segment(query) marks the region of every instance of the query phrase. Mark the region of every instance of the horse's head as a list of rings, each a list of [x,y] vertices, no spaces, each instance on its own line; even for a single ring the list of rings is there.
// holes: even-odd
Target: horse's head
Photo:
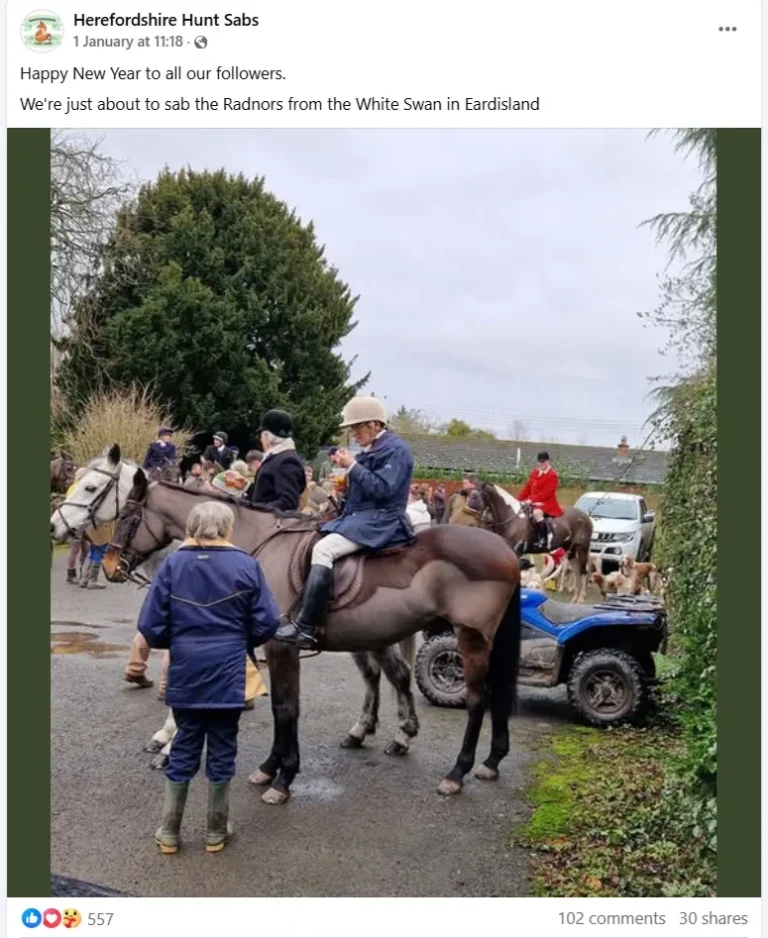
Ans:
[[[181,481],[181,470],[178,464],[170,462],[166,462],[161,468],[155,468],[149,471],[148,477],[150,482],[168,482],[176,484]]]
[[[151,554],[168,546],[173,539],[162,523],[151,523],[147,517],[150,482],[143,470],[137,469],[133,477],[133,484],[118,518],[116,530],[103,559],[102,566],[105,576],[112,582],[123,582],[127,579],[134,579],[133,573]]]
[[[91,462],[74,490],[55,511],[50,520],[50,537],[57,542],[62,542],[71,537],[77,536],[88,529],[116,519],[132,486],[135,465],[123,461],[119,444],[114,444],[105,455]]]
[[[524,513],[521,503],[509,493],[496,484],[489,482],[485,482],[479,487],[483,500],[483,509],[482,513],[483,525],[504,537],[508,537],[512,526]]]
[[[180,465],[176,463],[168,462],[163,468],[161,481],[177,484],[181,483],[182,475]]]
[[[483,509],[488,521],[500,521],[505,519],[511,514],[518,515],[515,506],[519,509],[519,504],[504,490],[494,483],[484,482],[478,487],[483,503]],[[512,506],[509,501],[514,502]]]

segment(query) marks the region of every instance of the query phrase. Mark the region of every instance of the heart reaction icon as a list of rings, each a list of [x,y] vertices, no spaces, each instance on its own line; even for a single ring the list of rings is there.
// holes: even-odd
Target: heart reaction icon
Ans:
[[[60,912],[56,909],[50,908],[43,913],[43,924],[49,928],[56,928],[61,922],[62,917]]]

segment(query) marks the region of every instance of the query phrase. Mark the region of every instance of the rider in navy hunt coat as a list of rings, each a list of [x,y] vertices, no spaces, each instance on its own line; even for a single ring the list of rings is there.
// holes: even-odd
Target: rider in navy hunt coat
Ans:
[[[158,429],[158,439],[150,444],[141,467],[147,472],[156,469],[161,469],[169,462],[173,464],[177,463],[177,452],[175,444],[171,440],[173,431],[165,426]]]
[[[249,495],[252,506],[284,512],[298,512],[301,497],[307,483],[304,465],[297,453],[293,439],[294,428],[291,416],[285,411],[274,409],[263,414],[259,431],[261,444],[265,452]]]
[[[255,648],[273,637],[281,619],[277,605],[256,559],[231,544],[234,516],[231,508],[221,501],[207,501],[194,506],[187,521],[187,538],[181,547],[163,561],[150,587],[139,617],[138,629],[151,648],[171,649],[165,702],[172,708],[177,727],[167,767],[163,821],[154,838],[163,853],[175,853],[189,784],[200,768],[203,746],[207,743],[206,772],[209,782],[208,821],[205,847],[210,853],[221,849],[233,834],[229,819],[229,784],[235,773],[238,725],[245,698],[246,654],[253,658]]]
[[[310,571],[305,588],[301,608],[295,619],[280,627],[275,635],[276,639],[295,643],[302,648],[316,647],[315,632],[323,614],[333,580],[333,565],[336,560],[365,548],[375,551],[410,544],[416,535],[406,513],[414,463],[410,450],[406,443],[386,428],[387,412],[381,401],[373,397],[355,397],[345,407],[341,427],[350,429],[364,451],[356,457],[342,447],[331,454],[330,459],[347,470],[347,497],[341,515],[320,528],[324,536],[313,549]]]

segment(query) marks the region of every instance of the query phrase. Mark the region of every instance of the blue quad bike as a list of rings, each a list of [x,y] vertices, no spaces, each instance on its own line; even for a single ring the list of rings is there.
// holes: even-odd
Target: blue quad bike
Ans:
[[[541,591],[521,589],[521,645],[518,683],[522,685],[544,688],[566,685],[570,703],[581,719],[590,725],[604,727],[633,722],[641,716],[647,704],[650,686],[657,684],[653,652],[666,653],[667,621],[663,602],[652,597],[613,596],[596,605],[573,604],[554,601]],[[424,639],[416,658],[415,677],[420,691],[434,706],[465,707],[465,689],[461,659],[451,627],[446,623],[423,633]]]

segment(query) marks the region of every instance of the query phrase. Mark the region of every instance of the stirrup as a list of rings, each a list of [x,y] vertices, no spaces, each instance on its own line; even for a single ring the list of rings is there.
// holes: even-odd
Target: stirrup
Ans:
[[[317,641],[313,632],[306,631],[298,624],[291,620],[278,628],[274,635],[274,640],[295,644],[301,648],[314,650],[317,646]]]

